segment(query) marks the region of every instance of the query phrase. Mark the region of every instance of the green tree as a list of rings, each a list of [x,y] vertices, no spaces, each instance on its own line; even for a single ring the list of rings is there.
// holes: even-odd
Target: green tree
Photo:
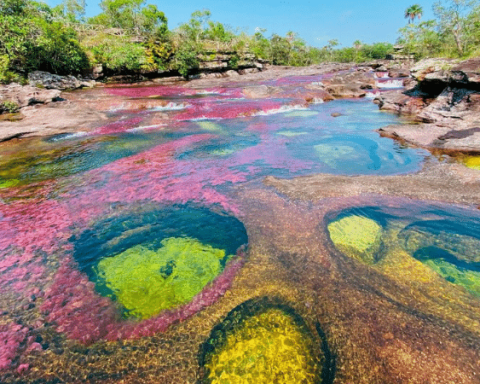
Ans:
[[[78,22],[83,20],[85,13],[86,4],[85,0],[64,0],[56,9],[65,17],[72,22]]]
[[[182,34],[184,38],[192,41],[197,45],[203,36],[203,34],[212,13],[207,9],[201,10],[203,11],[198,10],[192,13],[189,22],[182,24],[179,28],[180,33]]]
[[[90,19],[89,22],[93,24],[101,24],[109,27],[125,29],[127,32],[146,35],[163,35],[167,33],[168,29],[168,21],[164,13],[159,10],[156,6],[151,4],[145,5],[145,0],[102,0],[100,6],[104,12]]]
[[[423,8],[418,4],[414,4],[406,9],[405,14],[405,18],[409,19],[409,23],[412,23],[416,17],[417,18],[420,20],[423,14]]]
[[[440,1],[434,4],[434,14],[438,19],[439,33],[444,35],[453,37],[458,54],[458,55],[463,56],[468,38],[469,27],[468,29],[468,15],[473,11],[475,6],[478,6],[478,0],[449,0],[444,2]]]

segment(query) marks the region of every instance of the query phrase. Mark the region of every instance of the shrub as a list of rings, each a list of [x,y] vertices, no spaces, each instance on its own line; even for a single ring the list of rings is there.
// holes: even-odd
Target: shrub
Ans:
[[[1,103],[0,104],[0,112],[5,111],[9,113],[14,113],[18,111],[19,110],[19,106],[16,102],[8,100]]]

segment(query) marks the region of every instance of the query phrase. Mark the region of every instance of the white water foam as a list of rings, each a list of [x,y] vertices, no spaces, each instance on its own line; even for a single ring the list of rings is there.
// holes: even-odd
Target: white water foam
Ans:
[[[151,111],[165,111],[182,110],[187,108],[191,105],[184,103],[179,103],[169,102],[167,105],[163,106],[159,106],[149,109]]]
[[[378,81],[376,81],[376,84],[377,88],[384,89],[388,88],[391,89],[403,88],[404,87],[403,82],[403,80],[401,80],[395,79],[397,80]]]
[[[141,126],[133,128],[126,130],[126,132],[133,132],[149,130],[160,128],[165,126],[165,124],[161,124],[159,125]]]
[[[49,139],[54,142],[72,139],[82,137],[89,135],[89,133],[82,131],[79,132],[71,133],[64,134],[60,136]]]
[[[376,72],[376,78],[381,79],[386,79],[390,78],[388,74],[388,72]]]
[[[365,96],[366,99],[372,99],[372,100],[376,98],[376,97],[380,95],[380,93],[378,92],[367,92],[367,94]]]
[[[254,114],[251,115],[253,116],[266,116],[280,113],[284,113],[296,110],[305,110],[309,109],[307,108],[303,105],[291,105],[289,106],[281,106],[280,108],[268,110],[269,111],[261,111]]]

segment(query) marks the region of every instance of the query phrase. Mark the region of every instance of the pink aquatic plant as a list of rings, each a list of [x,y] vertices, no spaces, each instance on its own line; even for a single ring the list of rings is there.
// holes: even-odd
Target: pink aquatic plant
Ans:
[[[21,345],[25,340],[28,333],[28,328],[14,322],[10,322],[5,324],[0,324],[0,371],[10,369],[12,365],[12,362],[18,354]]]
[[[233,278],[244,263],[244,255],[241,251],[237,257],[229,262],[222,273],[213,282],[208,285],[189,303],[173,310],[165,311],[150,319],[139,322],[131,320],[122,320],[112,301],[96,293],[94,283],[90,282],[85,274],[79,272],[71,258],[65,258],[63,264],[57,274],[54,282],[46,294],[45,301],[41,308],[48,321],[55,323],[59,332],[65,333],[68,337],[86,344],[102,339],[112,341],[120,339],[137,338],[165,331],[172,323],[185,320],[194,314],[217,301],[230,288]]]

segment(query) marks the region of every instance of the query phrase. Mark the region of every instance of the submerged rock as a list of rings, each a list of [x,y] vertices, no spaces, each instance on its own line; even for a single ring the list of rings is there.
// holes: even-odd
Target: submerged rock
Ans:
[[[348,256],[368,264],[372,264],[376,262],[376,255],[380,249],[381,243],[382,227],[375,221],[366,217],[351,215],[332,222],[328,226],[330,237],[335,246],[342,252]]]
[[[221,324],[214,328],[209,338],[203,346],[201,352],[201,382],[214,384],[227,383],[256,383],[260,384],[279,383],[319,383],[323,381],[320,375],[320,364],[326,359],[316,346],[313,338],[301,317],[294,313],[292,309],[284,305],[271,303],[266,299],[249,301],[234,309]]]
[[[400,232],[399,236],[404,242],[406,250],[414,254],[419,252],[423,254],[421,250],[433,251],[439,249],[449,253],[460,263],[466,263],[465,267],[471,266],[473,268],[478,266],[480,269],[480,226],[473,223],[464,224],[446,220],[430,220],[410,224]]]

